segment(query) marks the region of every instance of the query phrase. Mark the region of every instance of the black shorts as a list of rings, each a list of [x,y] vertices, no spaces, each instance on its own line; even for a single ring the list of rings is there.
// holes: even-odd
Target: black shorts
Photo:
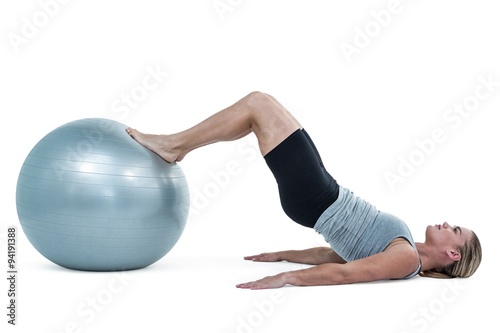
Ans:
[[[338,197],[339,187],[336,181],[327,171],[313,142],[305,130],[298,129],[271,151],[263,157],[277,180],[282,208],[292,220],[306,227],[313,227],[320,216]]]

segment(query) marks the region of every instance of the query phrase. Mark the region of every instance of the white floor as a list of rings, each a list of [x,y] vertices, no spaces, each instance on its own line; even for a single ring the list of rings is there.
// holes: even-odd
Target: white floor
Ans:
[[[160,261],[142,270],[111,273],[93,273],[68,270],[52,264],[36,253],[21,234],[20,241],[20,271],[18,277],[18,328],[23,332],[103,332],[129,330],[156,332],[167,331],[182,332],[279,332],[283,331],[300,332],[312,329],[318,332],[344,331],[405,332],[438,332],[445,329],[463,333],[474,329],[478,322],[493,322],[495,314],[492,307],[483,305],[486,299],[497,297],[491,264],[486,261],[474,278],[444,281],[417,277],[408,281],[389,281],[354,285],[315,287],[285,287],[280,289],[256,291],[236,289],[235,284],[288,270],[302,269],[308,266],[289,263],[255,263],[242,260],[243,255],[278,249],[299,248],[321,245],[321,240],[307,230],[292,225],[288,228],[283,223],[281,233],[275,228],[259,237],[260,231],[250,230],[253,217],[224,223],[214,222],[215,227],[201,225],[189,227],[176,247]],[[279,240],[285,237],[297,238],[301,235],[304,239],[295,242]],[[232,230],[229,223],[241,224]]]

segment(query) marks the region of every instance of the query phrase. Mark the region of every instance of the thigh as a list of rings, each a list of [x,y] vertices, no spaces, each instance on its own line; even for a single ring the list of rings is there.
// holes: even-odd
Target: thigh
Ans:
[[[309,227],[313,227],[319,217],[338,197],[338,185],[334,178],[329,174],[322,164],[321,159],[311,140],[307,135],[304,130],[299,129],[294,132],[265,156],[265,160],[276,179],[278,185],[281,203],[285,212],[291,219],[300,224]]]
[[[248,104],[251,111],[251,129],[257,137],[261,154],[265,156],[294,132],[301,127],[300,123],[280,104],[272,97],[266,94],[260,93],[251,93]]]

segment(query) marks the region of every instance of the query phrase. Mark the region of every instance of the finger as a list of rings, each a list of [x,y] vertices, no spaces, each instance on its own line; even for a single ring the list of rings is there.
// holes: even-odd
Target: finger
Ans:
[[[245,256],[244,259],[247,260],[257,260],[263,258],[268,254],[264,253],[262,254],[255,255],[249,256]]]
[[[244,289],[256,290],[257,289],[262,289],[262,286],[256,281],[252,282],[243,283],[236,285],[237,288]]]
[[[280,287],[276,282],[274,278],[275,277],[267,277],[262,279],[250,282],[240,284],[236,286],[236,287],[244,289],[249,289],[253,290],[266,289]]]
[[[245,289],[249,289],[251,287],[251,283],[249,282],[245,283],[241,283],[236,285],[237,288]]]
[[[252,260],[257,256],[254,255],[252,256],[244,256],[244,260]]]

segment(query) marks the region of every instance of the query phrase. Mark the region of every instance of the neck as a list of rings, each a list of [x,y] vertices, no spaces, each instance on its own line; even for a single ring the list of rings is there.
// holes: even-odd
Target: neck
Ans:
[[[419,254],[422,265],[421,271],[424,271],[434,269],[440,267],[439,263],[435,260],[436,256],[428,245],[424,243],[415,243],[417,248],[418,254]]]

